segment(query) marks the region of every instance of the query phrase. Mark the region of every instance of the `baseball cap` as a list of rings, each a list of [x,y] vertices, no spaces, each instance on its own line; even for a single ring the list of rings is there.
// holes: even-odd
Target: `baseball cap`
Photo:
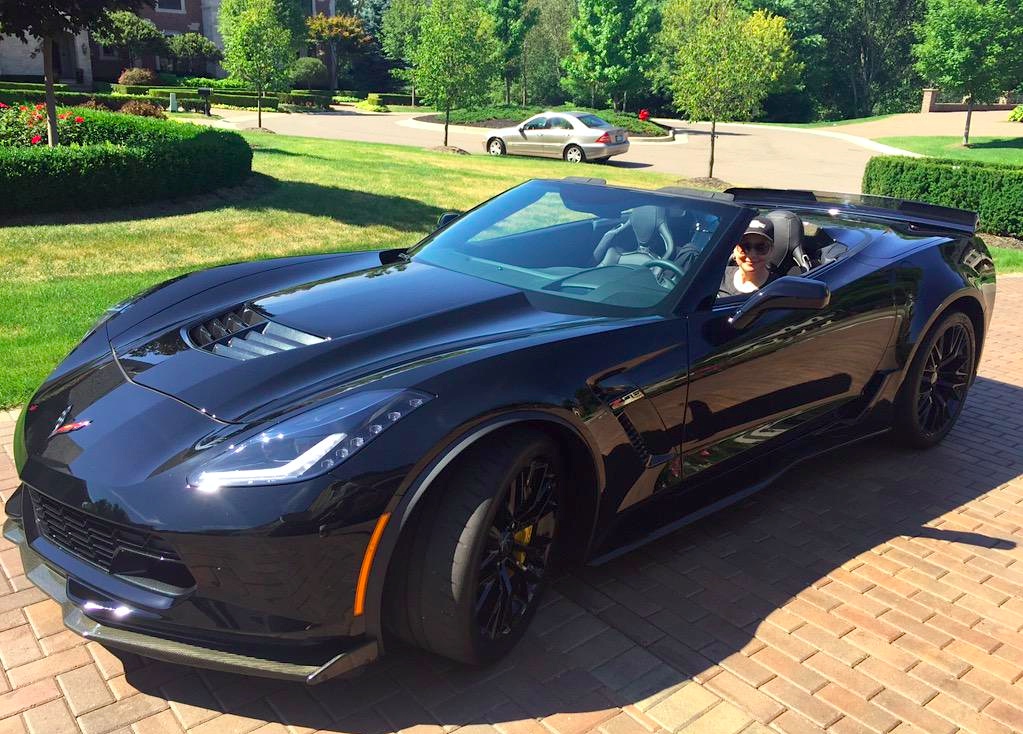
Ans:
[[[774,239],[774,226],[771,220],[763,217],[755,217],[750,222],[742,236],[744,237],[753,234],[762,236],[769,240],[773,245]]]

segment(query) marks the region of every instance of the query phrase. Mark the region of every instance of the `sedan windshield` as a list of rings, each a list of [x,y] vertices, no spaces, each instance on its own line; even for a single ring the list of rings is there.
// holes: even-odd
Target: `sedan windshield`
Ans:
[[[499,196],[463,216],[425,240],[412,254],[416,260],[527,291],[592,304],[597,312],[617,313],[622,309],[642,311],[656,309],[675,290],[686,286],[707,253],[713,248],[739,210],[733,206],[712,200],[567,181],[533,181],[526,183]]]
[[[577,115],[577,119],[589,128],[594,128],[603,129],[610,128],[613,126],[603,119],[592,114]]]

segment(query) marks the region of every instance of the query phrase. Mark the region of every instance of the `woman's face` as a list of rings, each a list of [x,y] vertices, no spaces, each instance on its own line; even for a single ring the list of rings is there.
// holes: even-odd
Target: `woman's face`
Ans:
[[[734,250],[734,258],[737,265],[743,272],[752,273],[766,268],[768,258],[773,246],[771,242],[765,238],[754,234],[744,236],[736,246]]]

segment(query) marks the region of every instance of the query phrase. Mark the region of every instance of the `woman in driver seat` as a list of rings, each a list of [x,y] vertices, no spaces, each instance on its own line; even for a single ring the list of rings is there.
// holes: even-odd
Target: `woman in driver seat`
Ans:
[[[752,219],[740,240],[734,249],[733,256],[735,264],[727,266],[719,291],[719,296],[730,296],[754,292],[774,279],[775,275],[769,267],[769,257],[774,246],[774,226],[770,219],[757,217]]]

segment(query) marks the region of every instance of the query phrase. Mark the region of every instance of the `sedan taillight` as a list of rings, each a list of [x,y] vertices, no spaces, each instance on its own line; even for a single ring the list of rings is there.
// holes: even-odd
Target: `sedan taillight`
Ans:
[[[594,141],[601,144],[607,144],[611,143],[611,138],[609,133],[605,132]]]

